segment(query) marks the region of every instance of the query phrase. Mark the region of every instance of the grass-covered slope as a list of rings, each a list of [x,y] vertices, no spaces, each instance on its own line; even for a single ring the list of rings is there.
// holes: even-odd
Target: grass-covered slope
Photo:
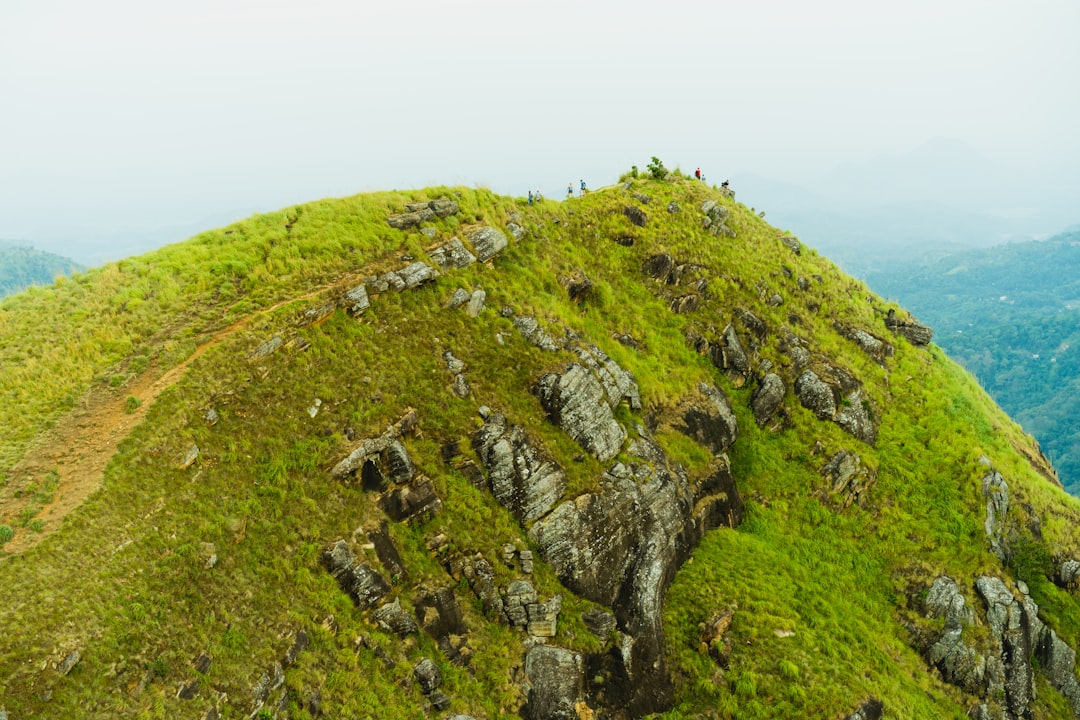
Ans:
[[[725,455],[746,508],[741,526],[710,530],[672,579],[663,610],[663,643],[676,695],[666,717],[844,717],[872,697],[894,718],[958,717],[987,699],[948,684],[927,661],[921,639],[944,625],[924,618],[920,601],[933,578],[946,574],[967,590],[981,574],[1025,580],[1044,620],[1072,647],[1080,646],[1078,595],[1051,582],[1061,561],[1080,556],[1077,502],[1041,475],[1032,441],[937,347],[915,347],[885,328],[888,305],[808,248],[796,254],[777,231],[737,202],[702,184],[673,175],[664,181],[635,180],[566,202],[532,204],[480,190],[441,188],[322,201],[262,216],[9,298],[0,304],[0,505],[8,551],[0,560],[0,708],[11,717],[387,717],[516,717],[529,698],[523,658],[535,640],[486,611],[460,559],[483,556],[499,589],[526,576],[502,559],[505,544],[535,549],[527,532],[471,471],[481,465],[472,447],[482,405],[504,415],[566,473],[563,501],[603,489],[607,469],[549,419],[532,388],[544,373],[561,371],[574,359],[566,349],[542,350],[518,332],[512,317],[532,317],[555,339],[569,330],[634,374],[642,410],[619,406],[614,417],[631,436],[649,436],[694,478],[723,461],[675,428],[671,420],[702,383],[716,384],[731,402],[740,435]],[[460,666],[424,631],[398,638],[356,607],[323,566],[323,550],[341,538],[391,582],[390,594],[410,614],[431,591],[451,587],[462,612],[472,659]],[[405,570],[393,572],[366,539],[388,516],[361,478],[336,479],[330,470],[364,439],[378,437],[413,410],[417,425],[400,440],[441,501],[441,510],[387,525]],[[604,608],[569,591],[539,556],[529,579],[541,601],[561,595],[557,635],[547,643],[579,653],[585,663],[577,717],[619,715],[600,699],[620,679],[605,676],[621,636],[590,633],[582,614]],[[427,250],[484,225],[506,230],[511,223],[524,231],[488,262],[450,270],[414,289],[373,293],[369,309],[353,317],[339,305],[344,292],[383,272],[428,259]],[[857,379],[877,432],[872,446],[804,408],[793,392],[792,335],[816,358],[825,358]],[[90,498],[68,512],[52,512],[69,492],[67,470],[89,453],[108,401],[141,420],[124,436]],[[750,371],[720,370],[695,338],[715,343],[745,310],[767,328],[752,344]],[[985,528],[984,455],[1009,483],[1006,564],[991,552]],[[871,479],[850,505],[820,471],[840,449],[858,453]],[[408,203],[446,196],[457,201],[460,211],[403,232],[386,223]],[[749,406],[760,379],[770,368],[788,382],[776,419],[760,428]],[[426,656],[440,668],[450,710],[437,712],[414,679],[414,666]],[[1061,717],[1069,702],[1037,673],[1033,717]],[[686,282],[659,283],[642,270],[649,259],[664,252],[686,267]],[[895,347],[879,364],[837,329],[856,326]],[[732,237],[705,231],[701,206],[708,199],[727,209]],[[486,307],[475,316],[448,303],[457,288],[486,291]],[[446,352],[464,362],[469,395],[456,394]],[[705,639],[702,628],[731,610],[721,638]],[[283,341],[270,355],[255,352],[275,336]],[[195,445],[199,456],[186,468],[181,458]],[[985,645],[987,630],[965,630]],[[292,654],[300,631],[310,642]]]

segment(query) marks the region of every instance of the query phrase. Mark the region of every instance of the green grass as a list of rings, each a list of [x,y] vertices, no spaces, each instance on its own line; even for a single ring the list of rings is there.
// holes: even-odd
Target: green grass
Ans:
[[[610,188],[570,202],[529,205],[480,190],[441,188],[322,201],[261,216],[5,300],[0,306],[0,365],[16,368],[0,385],[0,470],[7,474],[33,440],[93,386],[121,388],[142,373],[159,376],[231,324],[245,321],[192,362],[183,379],[158,397],[107,468],[103,487],[36,548],[0,562],[0,582],[18,602],[0,620],[0,695],[12,716],[161,717],[202,714],[216,693],[228,693],[231,717],[250,714],[251,688],[304,628],[313,642],[286,676],[291,717],[306,717],[305,699],[318,688],[329,714],[425,718],[425,701],[410,679],[412,665],[425,656],[439,663],[454,711],[487,718],[516,717],[524,698],[519,682],[525,636],[485,619],[478,600],[427,548],[443,534],[452,553],[486,555],[503,586],[517,576],[499,560],[504,542],[528,547],[526,529],[441,455],[444,443],[458,441],[467,460],[482,404],[505,414],[566,470],[569,497],[596,489],[604,469],[550,422],[529,389],[541,375],[575,361],[570,352],[546,353],[526,343],[500,308],[535,317],[556,338],[569,328],[635,374],[645,409],[616,411],[624,425],[663,426],[671,409],[701,382],[715,383],[730,397],[741,436],[727,454],[748,512],[741,528],[710,531],[673,581],[664,615],[669,664],[676,680],[677,703],[667,717],[843,717],[869,696],[884,699],[888,718],[963,717],[970,700],[938,680],[911,646],[907,593],[941,573],[969,583],[981,573],[1022,573],[1062,638],[1080,640],[1077,598],[1038,578],[1046,554],[1079,553],[1077,503],[1047,484],[1012,447],[1030,442],[965,373],[936,349],[916,349],[884,328],[885,304],[808,247],[797,257],[778,241],[779,231],[727,198],[735,240],[701,232],[700,203],[720,195],[678,175],[673,182],[636,181],[651,198],[647,228],[633,227],[621,212],[630,196]],[[419,471],[431,478],[445,506],[435,517],[389,526],[409,573],[391,592],[410,610],[420,588],[455,587],[476,653],[471,672],[449,664],[426,635],[404,644],[371,625],[318,564],[323,546],[383,520],[374,495],[327,472],[363,438],[379,435],[409,407],[418,411],[419,433],[404,441]],[[748,409],[754,382],[739,387],[686,342],[688,332],[717,339],[738,309],[753,311],[770,329],[753,356],[790,374],[793,361],[779,349],[785,328],[859,378],[881,424],[875,447],[865,445],[784,398],[791,426],[777,433],[759,429]],[[296,328],[297,313],[382,270],[481,221],[503,227],[514,212],[528,234],[486,265],[455,271],[418,290],[379,296],[359,320],[338,311],[319,325]],[[1017,508],[1026,503],[1042,520],[1043,536],[1013,571],[999,566],[982,536],[981,454],[1005,475]],[[594,605],[571,594],[539,560],[532,580],[542,598],[563,595],[557,644],[588,654],[602,650],[579,616]],[[877,478],[864,504],[840,508],[819,469],[840,448],[856,451]],[[437,240],[388,228],[384,217],[412,200],[452,193],[463,206],[459,216],[433,222]],[[728,669],[700,650],[699,622],[734,605]],[[834,321],[856,324],[896,345],[896,354],[883,369],[836,332]],[[640,270],[659,251],[700,266],[677,288],[658,286]],[[705,471],[713,458],[694,442],[661,426],[656,439],[692,473]],[[486,289],[488,307],[477,319],[445,306],[455,287]],[[71,644],[84,648],[79,665],[65,678],[39,670],[46,659]],[[699,311],[675,316],[662,294],[688,292],[696,280],[707,281]],[[28,527],[58,489],[47,477],[24,488]],[[197,701],[177,700],[177,688],[196,678],[191,662],[202,652],[214,658]],[[442,353],[464,359],[472,396],[457,398]],[[594,292],[581,304],[570,301],[560,281],[578,272],[593,280]],[[245,358],[275,333],[303,340],[254,363]],[[201,450],[195,466],[181,472],[170,460],[195,443]],[[1054,690],[1040,689],[1038,713],[1061,707]],[[640,350],[613,341],[615,333],[634,336]],[[213,427],[202,420],[210,406],[221,416]],[[637,239],[630,248],[611,241],[629,233]],[[776,291],[786,299],[779,308],[765,302]],[[802,292],[797,279],[822,276]],[[219,560],[207,569],[208,543]],[[388,669],[373,648],[395,660]]]

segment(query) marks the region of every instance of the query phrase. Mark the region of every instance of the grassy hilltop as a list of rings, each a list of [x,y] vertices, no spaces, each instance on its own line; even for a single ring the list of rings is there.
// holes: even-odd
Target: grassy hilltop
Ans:
[[[506,717],[535,716],[548,692],[524,660],[538,642],[574,653],[582,665],[566,704],[549,716],[623,717],[621,704],[631,630],[595,620],[621,610],[576,591],[536,538],[537,519],[521,520],[495,497],[476,436],[489,410],[505,417],[566,475],[558,502],[607,493],[613,465],[684,474],[692,486],[722,469],[734,479],[742,517],[707,530],[665,586],[660,646],[673,692],[660,717],[842,718],[879,700],[886,718],[965,717],[974,705],[1015,715],[1018,689],[987,693],[942,667],[930,647],[951,622],[924,609],[935,578],[951,577],[976,613],[960,637],[986,657],[998,642],[974,584],[979,576],[999,577],[1018,599],[1025,586],[1041,620],[1072,648],[1080,647],[1080,596],[1066,566],[1080,556],[1079,505],[1061,489],[1036,444],[936,345],[914,345],[885,322],[909,316],[723,192],[675,173],[662,178],[630,177],[581,199],[533,204],[481,190],[441,187],[319,201],[263,215],[0,300],[0,588],[0,708],[12,720],[37,717]],[[596,347],[636,382],[641,404],[619,403],[611,412],[627,440],[608,461],[563,430],[540,402],[538,380],[578,362],[585,343]],[[408,499],[373,457],[353,474],[332,471],[365,441],[395,437],[437,503],[402,521],[386,498]],[[479,591],[478,558],[486,562],[503,603],[513,582],[528,580],[540,604],[562,597],[553,638],[512,626]],[[378,603],[362,610],[328,571],[325,551],[340,540],[388,585]],[[738,438],[718,450],[687,426],[703,383],[727,397]],[[808,367],[839,388],[837,418],[853,412],[874,428],[860,437],[806,406],[795,386]],[[1073,709],[1033,644],[1031,718],[1066,717]],[[438,269],[431,250],[459,236],[477,253],[481,228],[499,229],[509,243],[485,261]],[[456,632],[434,632],[427,598],[448,588],[461,613]],[[784,380],[783,401],[760,424],[751,403],[770,372]],[[387,218],[441,197],[457,203],[445,216],[422,212],[414,227],[392,228]],[[439,668],[448,710],[413,675],[422,657]],[[385,278],[418,262],[439,271],[398,292]],[[422,627],[401,633],[377,619],[389,600]],[[856,456],[857,473],[841,481],[825,467],[843,451]],[[992,467],[1008,484],[1006,504],[984,482]],[[647,440],[665,457],[644,461],[633,447]],[[526,573],[521,550],[534,552],[535,566]],[[459,287],[472,304],[450,306]],[[361,284],[371,306],[355,302]]]

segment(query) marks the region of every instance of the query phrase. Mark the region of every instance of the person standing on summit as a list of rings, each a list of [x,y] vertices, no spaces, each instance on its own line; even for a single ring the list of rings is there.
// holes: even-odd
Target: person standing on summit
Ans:
[[[586,184],[584,180],[582,178],[580,181],[580,194],[581,196],[585,196],[587,192]]]
[[[573,187],[572,182],[568,183],[567,194],[568,199],[573,197]]]

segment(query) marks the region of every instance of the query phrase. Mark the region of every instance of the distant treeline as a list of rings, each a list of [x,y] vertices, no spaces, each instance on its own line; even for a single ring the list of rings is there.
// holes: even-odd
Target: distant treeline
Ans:
[[[32,285],[49,285],[60,275],[68,275],[85,269],[71,259],[29,247],[0,244],[0,297],[4,297],[18,292]]]

